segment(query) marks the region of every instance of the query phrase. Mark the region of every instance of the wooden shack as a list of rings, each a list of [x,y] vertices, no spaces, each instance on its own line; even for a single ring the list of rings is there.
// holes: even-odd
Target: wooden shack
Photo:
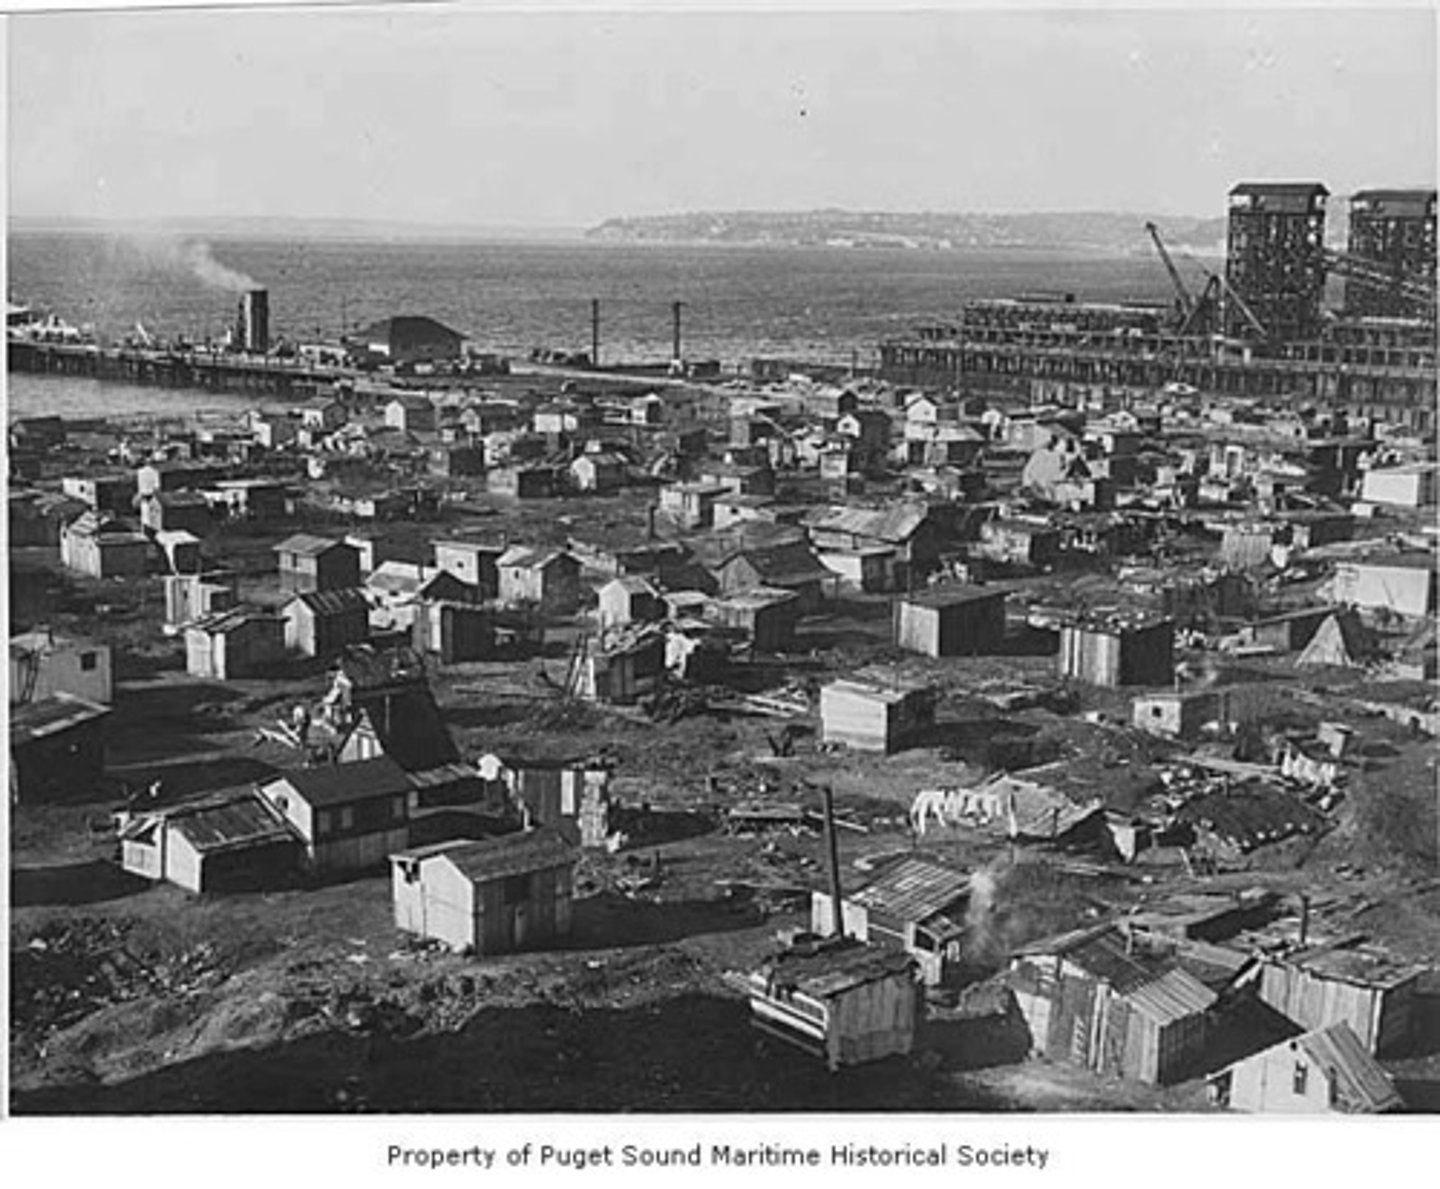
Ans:
[[[1231,1065],[1206,1079],[1212,1103],[1236,1112],[1275,1114],[1378,1114],[1402,1110],[1404,1103],[1387,1073],[1370,1054],[1348,1024],[1344,1021],[1282,1041]]]
[[[1169,619],[1147,620],[1111,617],[1107,619],[1085,619],[1061,625],[1058,663],[1061,676],[1094,685],[1112,688],[1130,685],[1170,685],[1174,680],[1174,623]]]
[[[391,854],[393,899],[397,928],[440,941],[457,951],[469,951],[481,956],[539,947],[568,936],[572,920],[573,874],[578,852],[554,830],[543,828],[476,841],[457,840]]]
[[[490,756],[481,757],[476,765],[482,778],[491,783],[502,782],[510,801],[532,825],[553,828],[569,842],[584,847],[603,846],[609,833],[610,768],[597,760],[585,757],[526,758]]]
[[[1288,955],[1267,957],[1259,970],[1258,995],[1261,1000],[1305,1029],[1318,1029],[1342,1022],[1349,1025],[1369,1054],[1382,1055],[1402,1051],[1413,1032],[1416,992],[1424,967],[1397,959],[1394,955],[1357,937],[1326,945],[1313,946]]]
[[[169,881],[193,893],[256,890],[282,885],[300,866],[304,845],[289,823],[251,788],[221,791],[196,802],[131,817],[120,832],[123,869],[155,881]]]
[[[744,633],[752,649],[759,652],[786,652],[794,646],[795,631],[800,615],[800,598],[792,591],[760,587],[710,601],[706,611],[720,626],[736,629]]]
[[[444,665],[486,659],[495,655],[496,637],[493,613],[485,606],[468,602],[425,599],[416,603],[411,642],[417,651],[436,656]]]
[[[929,687],[890,687],[868,681],[839,679],[822,687],[820,697],[823,742],[843,744],[854,749],[889,754],[903,748],[934,723],[935,695]]]
[[[280,584],[283,590],[297,593],[334,590],[358,587],[361,583],[359,549],[343,541],[302,533],[295,534],[274,546]]]
[[[10,707],[10,787],[12,802],[21,803],[66,799],[92,799],[98,794],[105,766],[105,724],[110,712],[109,708],[69,694],[58,693],[51,697]]]
[[[285,618],[253,608],[237,608],[185,625],[187,674],[198,677],[225,680],[264,676],[285,657]]]
[[[977,655],[996,652],[1003,642],[1006,623],[1005,590],[967,586],[934,589],[906,597],[894,605],[894,638],[896,646],[934,658]]]
[[[927,857],[908,855],[888,864],[854,891],[842,894],[844,932],[856,939],[906,952],[915,960],[920,979],[926,986],[938,986],[955,970],[960,958],[971,885],[971,874]],[[821,936],[831,936],[835,927],[831,893],[817,890],[811,894],[811,932]]]
[[[412,785],[405,773],[388,755],[371,759],[292,770],[258,786],[259,794],[292,825],[304,844],[306,866],[321,872],[365,869],[384,860],[387,856],[407,846],[409,839],[408,805]]]
[[[1186,1076],[1205,1046],[1208,1013],[1218,996],[1167,957],[1155,956],[1111,924],[1101,924],[1033,942],[1014,952],[1007,979],[1031,1034],[1033,1051],[1055,1061],[1078,1065],[1096,1072],[1130,1078],[1153,1084],[1169,1084]]]
[[[730,975],[729,982],[748,995],[754,1026],[763,1032],[824,1060],[830,1071],[911,1052],[921,1011],[921,998],[912,960],[907,954],[847,939],[782,950],[747,975]]]
[[[366,642],[370,636],[369,603],[364,591],[358,588],[347,588],[301,593],[284,606],[282,613],[286,622],[285,637],[287,649],[305,656],[322,658],[334,656],[349,646]]]

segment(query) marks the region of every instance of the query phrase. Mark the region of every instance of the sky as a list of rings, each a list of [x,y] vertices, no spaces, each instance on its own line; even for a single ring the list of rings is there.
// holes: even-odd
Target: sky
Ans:
[[[611,217],[702,210],[817,208],[964,211],[1106,210],[1221,217],[1227,189],[1239,179],[1321,179],[1338,195],[1364,187],[1436,184],[1436,28],[1430,8],[984,11],[507,13],[438,6],[402,9],[42,14],[13,17],[8,34],[8,155],[10,214],[24,217],[135,220],[274,217],[393,221],[466,226],[587,227]]]

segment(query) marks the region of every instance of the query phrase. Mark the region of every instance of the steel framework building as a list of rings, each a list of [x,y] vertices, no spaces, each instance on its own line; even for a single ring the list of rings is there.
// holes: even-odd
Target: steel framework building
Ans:
[[[1230,190],[1226,274],[1227,284],[1257,318],[1272,339],[1282,341],[1314,339],[1318,336],[1327,271],[1324,237],[1328,189],[1321,183],[1240,183]],[[1238,337],[1255,337],[1256,330],[1233,301],[1226,306],[1226,332]]]
[[[1379,266],[1393,279],[1389,287],[1346,281],[1344,306],[1348,315],[1363,317],[1413,317],[1417,312],[1416,303],[1400,290],[1404,281],[1423,283],[1433,291],[1436,279],[1436,213],[1437,193],[1435,189],[1401,190],[1374,189],[1358,192],[1351,196],[1348,241],[1348,254]]]

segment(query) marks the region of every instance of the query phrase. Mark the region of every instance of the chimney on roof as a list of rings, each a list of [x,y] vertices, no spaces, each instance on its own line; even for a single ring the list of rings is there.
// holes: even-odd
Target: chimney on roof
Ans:
[[[657,509],[656,505],[652,503],[647,506],[647,540],[653,542],[656,538],[656,521]]]

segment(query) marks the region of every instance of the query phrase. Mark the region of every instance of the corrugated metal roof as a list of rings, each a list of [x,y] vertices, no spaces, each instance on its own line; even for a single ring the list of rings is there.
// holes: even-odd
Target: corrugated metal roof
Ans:
[[[855,987],[901,975],[907,975],[914,969],[914,960],[903,951],[887,949],[850,940],[842,943],[831,943],[813,952],[790,950],[777,955],[764,965],[761,972],[769,991],[792,988],[814,998],[829,998]]]
[[[199,805],[180,807],[165,814],[169,825],[199,851],[211,852],[253,845],[263,845],[297,838],[289,826],[267,803],[251,792],[226,800],[210,801]]]
[[[292,601],[304,604],[308,609],[317,614],[336,614],[353,611],[359,609],[368,612],[369,602],[363,589],[359,588],[342,588],[330,590],[305,592],[297,595]]]
[[[1166,971],[1151,980],[1135,986],[1125,995],[1135,1008],[1155,1022],[1162,1025],[1202,1013],[1210,1008],[1217,1000],[1216,994],[1186,971],[1178,967]]]
[[[870,537],[893,543],[900,543],[909,539],[924,522],[929,513],[928,506],[902,503],[885,508],[876,509],[844,506],[824,510],[804,519],[812,529]]]
[[[924,858],[906,857],[845,899],[903,920],[918,922],[950,908],[960,899],[969,896],[970,874]]]

